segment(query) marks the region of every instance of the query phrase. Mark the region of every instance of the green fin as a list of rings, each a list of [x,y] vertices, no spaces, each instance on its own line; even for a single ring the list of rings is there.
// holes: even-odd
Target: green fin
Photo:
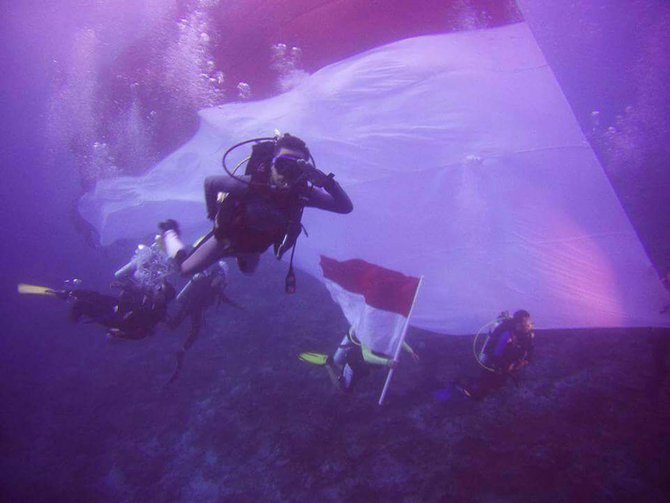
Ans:
[[[20,283],[17,288],[18,293],[22,294],[41,295],[53,296],[57,296],[56,292],[52,289],[47,287],[26,284]]]
[[[313,352],[303,352],[298,357],[300,360],[313,365],[323,366],[326,364],[328,357],[326,354],[317,353]]]

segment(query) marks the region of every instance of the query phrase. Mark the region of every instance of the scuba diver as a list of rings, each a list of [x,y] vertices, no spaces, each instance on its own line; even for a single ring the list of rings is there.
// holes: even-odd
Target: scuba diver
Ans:
[[[670,334],[667,330],[663,331],[652,329],[651,333],[648,339],[651,349],[651,359],[653,364],[651,368],[651,375],[648,384],[648,394],[656,406],[660,405],[664,389],[667,389],[667,385],[670,384]]]
[[[235,256],[241,272],[252,274],[258,265],[260,254],[272,246],[278,260],[289,250],[293,250],[285,287],[287,293],[295,292],[295,277],[292,264],[296,241],[303,227],[301,221],[304,208],[312,207],[343,214],[351,213],[353,206],[350,199],[331,174],[327,175],[317,169],[310,151],[302,140],[287,133],[270,138],[258,138],[242,142],[228,149],[223,158],[223,165],[228,175],[207,177],[204,183],[207,217],[214,222],[213,230],[208,234],[189,252],[181,240],[177,222],[169,219],[159,224],[168,256],[175,259],[182,274],[191,275],[202,271],[223,257]],[[238,164],[232,173],[227,169],[226,158],[236,147],[255,142],[249,157]],[[246,161],[245,175],[237,176],[234,172]]]
[[[667,269],[661,279],[663,284],[670,293],[670,269]],[[660,312],[660,314],[670,314],[670,304],[667,304]]]
[[[123,289],[118,297],[102,294],[98,292],[79,288],[81,281],[76,279],[71,281],[67,281],[64,289],[58,290],[39,286],[19,284],[19,293],[52,296],[66,301],[71,304],[70,317],[71,321],[78,322],[83,318],[89,322],[96,323],[108,328],[107,335],[111,337],[135,340],[141,339],[150,335],[157,324],[165,319],[167,312],[167,305],[175,296],[175,290],[169,282],[163,280],[150,291],[128,290]]]
[[[168,325],[173,329],[177,328],[188,316],[191,320],[191,324],[188,337],[176,355],[176,366],[172,375],[166,384],[169,384],[176,380],[181,371],[185,354],[198,338],[201,328],[204,323],[206,310],[216,303],[219,307],[224,302],[238,308],[242,308],[225,294],[227,283],[227,264],[223,261],[219,261],[215,266],[201,273],[195,274],[179,293],[176,299],[179,306],[175,315],[169,318]]]
[[[77,279],[65,282],[65,288],[59,290],[39,286],[20,284],[18,288],[19,293],[45,295],[65,300],[71,304],[70,319],[77,322],[83,318],[89,322],[96,323],[108,328],[107,335],[118,338],[137,340],[150,335],[157,324],[165,319],[169,302],[174,299],[176,291],[166,278],[172,271],[170,263],[160,249],[159,242],[149,246],[139,245],[130,261],[115,273],[116,280],[111,285],[121,289],[117,297],[100,293],[92,290],[80,289],[81,281]]]
[[[138,245],[130,261],[114,273],[115,280],[110,286],[120,288],[117,307],[117,317],[121,317],[120,327],[112,326],[107,335],[129,339],[140,339],[150,334],[155,326],[166,319],[168,305],[175,297],[176,291],[166,278],[174,272],[173,265],[162,250],[162,243],[159,235],[150,246]]]
[[[378,367],[397,368],[398,361],[383,355],[377,354],[362,344],[351,327],[343,338],[334,354],[330,356],[318,353],[303,353],[298,357],[307,363],[325,367],[334,385],[341,391],[345,393],[351,393],[358,382],[369,375],[371,368]],[[412,358],[415,362],[419,362],[419,357],[407,343],[403,342],[403,348]]]
[[[483,371],[477,384],[469,388],[454,381],[454,386],[468,398],[480,400],[496,389],[504,385],[509,377],[518,385],[517,377],[520,370],[529,364],[534,347],[534,326],[529,312],[524,310],[517,310],[512,317],[506,312],[501,313],[494,328],[490,331],[482,348],[475,356]],[[476,346],[481,330],[475,338],[474,345]]]

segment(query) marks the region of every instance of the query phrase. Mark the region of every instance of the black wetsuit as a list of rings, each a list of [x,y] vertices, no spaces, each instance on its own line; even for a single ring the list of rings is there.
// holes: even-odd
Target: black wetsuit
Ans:
[[[185,353],[194,343],[197,339],[204,323],[205,311],[215,304],[228,303],[237,307],[240,307],[225,295],[226,281],[225,273],[221,271],[211,270],[196,274],[187,284],[178,295],[177,300],[179,304],[179,308],[175,315],[171,317],[168,323],[173,329],[181,325],[188,316],[192,320],[188,336],[181,349],[177,353],[176,368],[168,382],[168,384],[174,381],[180,373]]]
[[[652,374],[649,382],[648,389],[651,398],[656,402],[660,400],[663,388],[666,384],[670,375],[670,335],[669,333],[652,329],[652,333],[648,340],[651,346],[651,354],[653,363],[652,370]]]
[[[348,196],[336,181],[331,177],[322,189],[303,183],[288,189],[273,188],[267,183],[255,183],[250,176],[235,178],[226,175],[208,177],[204,184],[208,219],[214,220],[214,230],[181,262],[181,273],[192,274],[202,271],[221,258],[236,255],[241,271],[252,272],[258,262],[259,256],[273,244],[278,258],[291,247],[301,230],[300,220],[303,208],[311,207],[344,214],[352,211],[353,206]],[[223,202],[219,202],[218,197],[220,193],[228,194]]]
[[[169,297],[162,295],[155,296],[143,291],[130,289],[124,289],[118,298],[89,290],[73,290],[67,293],[68,297],[74,300],[71,311],[70,316],[73,321],[79,321],[83,316],[91,322],[97,323],[111,329],[109,334],[117,337],[134,340],[143,338],[149,335],[157,324],[165,319]]]

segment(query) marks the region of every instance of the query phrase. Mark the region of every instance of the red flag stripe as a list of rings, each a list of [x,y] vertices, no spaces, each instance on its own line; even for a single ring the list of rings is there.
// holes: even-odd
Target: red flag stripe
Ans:
[[[322,255],[320,263],[325,277],[339,285],[346,290],[364,296],[366,304],[375,308],[396,313],[408,317],[419,282],[419,278],[408,276],[401,273],[372,264],[360,259],[354,259],[341,262]]]

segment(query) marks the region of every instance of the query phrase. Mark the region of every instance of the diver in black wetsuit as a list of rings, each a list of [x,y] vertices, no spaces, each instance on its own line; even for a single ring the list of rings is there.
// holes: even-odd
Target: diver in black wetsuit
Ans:
[[[83,319],[107,327],[109,336],[128,339],[141,339],[151,334],[155,326],[166,318],[168,303],[175,297],[175,289],[165,278],[173,272],[171,263],[160,249],[159,243],[155,243],[150,246],[139,245],[130,261],[116,272],[112,286],[121,289],[118,296],[106,295],[92,290],[80,289],[81,280],[67,281],[64,289],[58,290],[40,286],[19,284],[19,293],[56,297],[67,301],[71,304],[70,319],[77,322]]]
[[[168,303],[175,297],[175,290],[167,281],[163,280],[151,290],[129,289],[123,289],[118,297],[102,294],[96,291],[67,287],[63,290],[51,290],[51,295],[67,300],[72,303],[70,315],[71,320],[77,322],[84,318],[90,322],[97,323],[108,328],[107,334],[113,337],[136,340],[149,336],[157,324],[166,318]]]
[[[313,207],[344,214],[352,212],[353,206],[348,196],[331,175],[326,175],[310,163],[311,155],[304,142],[296,137],[285,134],[270,142],[259,143],[255,146],[244,176],[225,175],[208,177],[205,181],[205,195],[208,218],[214,221],[213,231],[207,236],[189,253],[180,238],[177,223],[173,220],[168,220],[160,224],[167,253],[176,260],[183,274],[190,275],[202,271],[223,257],[235,256],[241,271],[250,274],[256,269],[260,255],[272,245],[278,259],[294,246],[302,228],[301,218],[304,207]],[[288,293],[292,293],[295,289],[294,278],[290,269],[286,287]],[[265,150],[262,158],[252,159],[262,146]]]
[[[167,384],[172,383],[178,376],[181,370],[185,354],[197,339],[204,321],[205,312],[216,303],[219,307],[223,303],[227,303],[236,307],[240,307],[225,294],[227,283],[227,264],[221,260],[217,265],[201,273],[196,274],[177,295],[178,311],[169,319],[168,324],[173,329],[179,326],[189,316],[191,320],[189,334],[181,349],[176,353],[176,367]]]

